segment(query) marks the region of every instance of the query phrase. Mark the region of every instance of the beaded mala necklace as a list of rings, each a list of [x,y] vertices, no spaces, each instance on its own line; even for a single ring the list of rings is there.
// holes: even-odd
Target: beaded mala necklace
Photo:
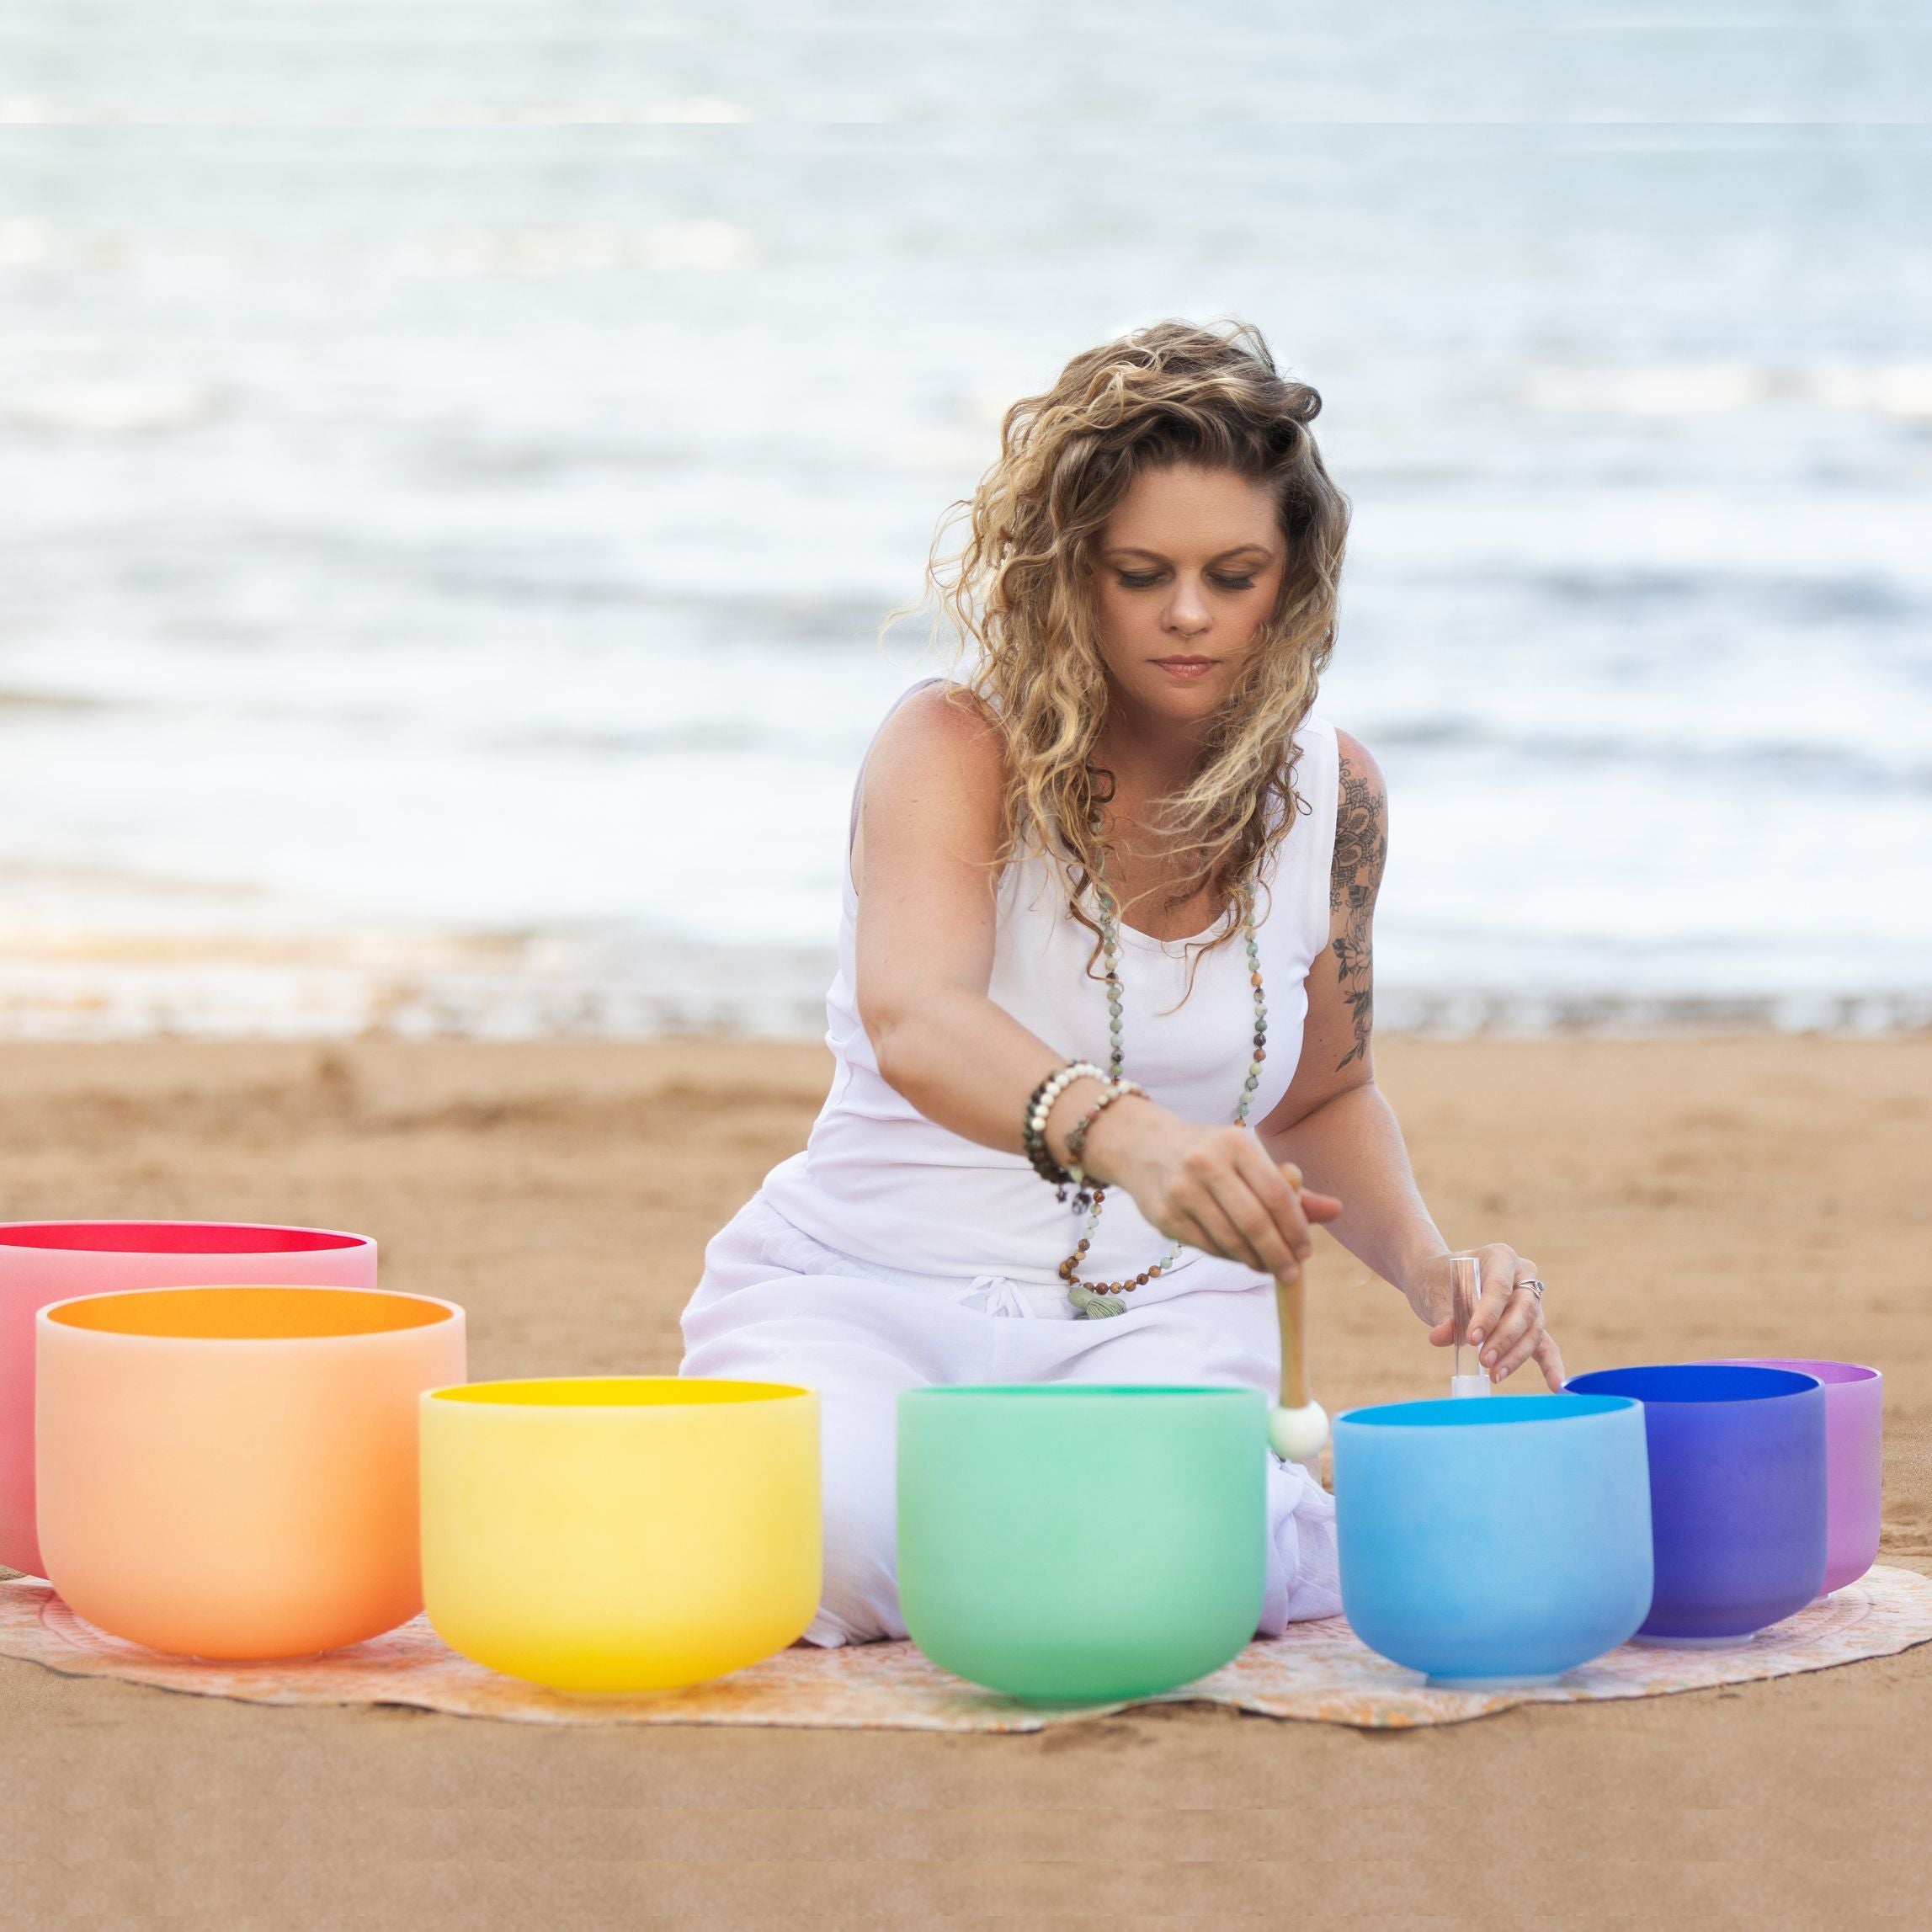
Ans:
[[[1103,1318],[1124,1312],[1123,1296],[1158,1277],[1174,1262],[1183,1244],[1175,1243],[1161,1259],[1132,1277],[1115,1282],[1091,1285],[1080,1281],[1078,1270],[1089,1249],[1105,1201],[1105,1187],[1089,1184],[1083,1170],[1077,1166],[1046,1175],[1059,1181],[1063,1199],[1071,1183],[1074,1207],[1087,1209],[1087,1219],[1076,1247],[1056,1269],[1073,1306],[1083,1318]],[[1118,1099],[1145,1091],[1123,1078],[1123,1008],[1118,914],[1112,897],[1104,886],[1096,886],[1102,953],[1110,1019],[1109,1090],[1068,1136],[1068,1152],[1076,1163],[1083,1153],[1086,1133],[1100,1112]],[[1253,1005],[1252,1057],[1233,1115],[1236,1126],[1246,1126],[1265,1058],[1266,1008],[1252,899],[1244,918],[1245,945]],[[1044,1112],[1041,1108],[1036,1134],[1044,1152]],[[1052,1097],[1078,1074],[1070,1067]],[[1088,1062],[1073,1062],[1082,1073],[1095,1072]]]

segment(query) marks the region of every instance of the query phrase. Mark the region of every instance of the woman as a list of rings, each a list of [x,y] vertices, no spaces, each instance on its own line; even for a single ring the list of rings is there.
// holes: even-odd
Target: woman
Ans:
[[[1310,711],[1331,646],[1348,510],[1309,434],[1319,397],[1278,375],[1259,336],[1165,323],[1075,358],[1048,393],[1015,404],[973,502],[965,549],[933,586],[975,652],[967,683],[919,686],[889,716],[865,761],[854,804],[838,973],[828,1001],[834,1081],[809,1142],[715,1240],[684,1320],[686,1374],[794,1381],[820,1391],[824,1440],[826,1590],[808,1639],[824,1645],[903,1634],[894,1578],[894,1412],[900,1391],[926,1383],[1024,1381],[1212,1381],[1274,1391],[1278,1370],[1272,1283],[1306,1264],[1316,1221],[1403,1294],[1440,1346],[1452,1339],[1448,1251],[1418,1194],[1396,1120],[1373,1081],[1370,924],[1386,846],[1384,786],[1369,753]],[[1332,1501],[1305,1471],[1270,1459],[1266,1632],[1339,1609]],[[1534,1358],[1553,1389],[1562,1378],[1533,1264],[1500,1243],[1482,1249],[1482,1297],[1470,1333],[1495,1381]]]

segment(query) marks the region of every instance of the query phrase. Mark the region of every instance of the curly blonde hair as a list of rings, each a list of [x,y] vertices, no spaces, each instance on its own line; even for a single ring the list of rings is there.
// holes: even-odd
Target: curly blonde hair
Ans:
[[[1035,850],[1063,867],[1072,917],[1098,933],[1082,901],[1106,873],[1101,810],[1112,794],[1112,776],[1094,761],[1109,701],[1092,589],[1095,554],[1106,521],[1143,471],[1179,464],[1228,469],[1267,487],[1276,503],[1288,557],[1279,599],[1238,684],[1210,720],[1191,781],[1165,805],[1158,833],[1188,863],[1171,893],[1177,907],[1206,887],[1227,916],[1205,946],[1230,939],[1252,910],[1270,856],[1296,817],[1293,735],[1308,712],[1332,647],[1349,506],[1328,475],[1309,428],[1322,406],[1316,390],[1280,375],[1261,333],[1247,325],[1214,329],[1167,321],[1074,357],[1047,392],[1016,402],[1003,418],[1000,453],[971,498],[944,519],[928,567],[928,603],[975,660],[966,681],[1003,738],[1005,858]],[[942,546],[963,517],[964,544],[950,554]]]

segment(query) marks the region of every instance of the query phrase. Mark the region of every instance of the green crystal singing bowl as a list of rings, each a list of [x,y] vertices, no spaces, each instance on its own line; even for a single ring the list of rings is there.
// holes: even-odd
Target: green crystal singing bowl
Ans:
[[[969,1680],[1021,1699],[1058,1702],[1108,1700],[1152,1695],[1195,1680],[1231,1660],[1253,1635],[1264,1589],[1266,1400],[1256,1392],[1226,1388],[1050,1385],[921,1388],[901,1395],[898,1415],[897,1562],[902,1610],[913,1641],[936,1663]]]

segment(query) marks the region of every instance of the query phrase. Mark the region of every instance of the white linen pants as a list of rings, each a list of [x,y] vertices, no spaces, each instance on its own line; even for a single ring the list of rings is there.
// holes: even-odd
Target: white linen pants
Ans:
[[[1273,1289],[1228,1264],[1198,1263],[1148,1286],[1166,1291],[1108,1320],[1078,1320],[1062,1291],[983,1276],[967,1283],[898,1273],[839,1254],[807,1237],[756,1196],[708,1246],[705,1275],[684,1314],[684,1375],[794,1382],[819,1392],[822,1425],[825,1562],[822,1604],[805,1638],[823,1647],[906,1636],[896,1583],[896,1409],[901,1391],[934,1384],[1072,1381],[1200,1383],[1254,1387],[1274,1400],[1279,1373]],[[1267,1575],[1259,1632],[1278,1636],[1287,1622],[1338,1614],[1341,1610],[1333,1500],[1305,1471],[1269,1455]]]

